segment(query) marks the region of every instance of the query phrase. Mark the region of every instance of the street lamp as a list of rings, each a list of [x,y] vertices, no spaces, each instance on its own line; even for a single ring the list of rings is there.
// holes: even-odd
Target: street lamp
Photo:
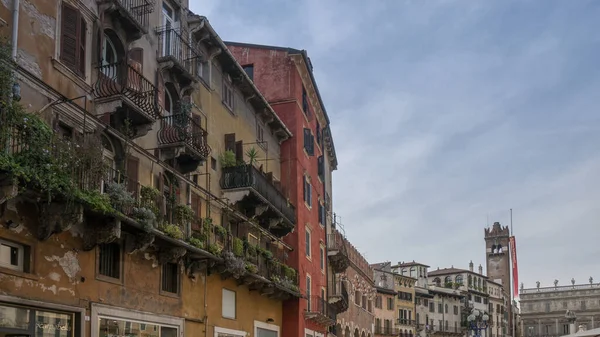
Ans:
[[[488,324],[489,316],[485,313],[481,313],[478,309],[473,309],[471,313],[467,318],[469,330],[473,331],[475,337],[481,337],[481,330],[485,330],[488,328]]]

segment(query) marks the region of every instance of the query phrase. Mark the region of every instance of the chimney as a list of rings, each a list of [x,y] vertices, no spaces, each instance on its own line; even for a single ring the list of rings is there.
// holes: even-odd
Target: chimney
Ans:
[[[483,269],[481,263],[478,268],[479,274],[482,275],[483,275]]]
[[[474,262],[470,261],[469,265],[469,269],[472,273],[473,271],[473,263]]]

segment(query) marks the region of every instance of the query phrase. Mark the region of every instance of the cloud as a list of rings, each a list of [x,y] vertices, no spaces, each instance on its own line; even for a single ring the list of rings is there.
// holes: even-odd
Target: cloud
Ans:
[[[307,49],[315,68],[315,75],[329,112],[340,165],[334,176],[334,206],[352,243],[372,262],[417,260],[435,267],[467,267],[469,260],[485,265],[483,230],[489,222],[510,223],[509,208],[513,208],[521,281],[532,288],[537,280],[549,286],[556,277],[564,284],[573,277],[583,284],[600,266],[597,258],[600,187],[599,114],[600,69],[597,65],[600,40],[594,32],[599,30],[600,3],[592,1],[549,1],[544,2],[508,0],[499,2],[435,1],[282,1],[266,0],[251,2],[231,1],[195,1],[191,9],[206,16],[224,39]]]

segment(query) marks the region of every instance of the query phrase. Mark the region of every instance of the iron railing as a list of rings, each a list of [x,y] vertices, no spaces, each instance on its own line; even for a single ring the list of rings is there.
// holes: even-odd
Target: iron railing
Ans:
[[[396,328],[389,326],[375,326],[375,334],[382,335],[398,335],[400,331],[398,328]]]
[[[268,180],[264,174],[259,171],[252,165],[239,165],[241,166],[227,167],[223,168],[220,184],[222,189],[226,190],[229,189],[252,188],[269,202],[273,208],[277,209],[286,219],[289,223],[296,224],[295,210],[294,206],[290,204],[285,196]]]
[[[332,307],[327,300],[317,295],[312,295],[307,298],[308,302],[307,309],[308,314],[309,313],[317,314],[335,320],[336,314],[335,310]]]
[[[397,319],[396,322],[397,325],[402,325],[415,326],[416,324],[416,320],[400,318],[401,319]]]
[[[200,55],[197,51],[188,41],[187,33],[183,30],[179,28],[174,28],[168,25],[156,28],[156,32],[158,39],[158,61],[161,62],[170,60],[175,62],[179,67],[190,75],[194,76],[197,75],[198,63]]]
[[[149,14],[154,11],[154,7],[155,2],[150,0],[110,0],[101,2],[109,2],[116,5],[120,9],[125,12],[130,19],[134,21],[134,24],[143,29],[148,26],[149,22]]]
[[[166,115],[161,118],[160,128],[158,132],[158,140],[160,145],[171,145],[183,143],[193,151],[197,153],[202,159],[206,159],[210,154],[211,150],[207,141],[207,133],[201,126],[200,122],[191,117],[188,113],[176,113],[178,114]]]
[[[128,99],[135,107],[148,116],[153,121],[158,118],[158,112],[156,102],[157,89],[141,72],[141,65],[134,62],[121,61],[119,62],[104,64],[97,67],[98,71],[98,78],[96,82],[94,90],[96,98],[107,98],[120,95]]]
[[[345,248],[344,239],[341,234],[341,233],[337,231],[333,231],[332,233],[328,234],[327,245],[327,249],[330,251],[337,251],[346,252]]]
[[[600,284],[580,284],[578,285],[569,285],[552,287],[530,288],[524,289],[520,289],[519,293],[522,294],[544,293],[549,292],[568,291],[579,290],[596,289],[600,288]]]

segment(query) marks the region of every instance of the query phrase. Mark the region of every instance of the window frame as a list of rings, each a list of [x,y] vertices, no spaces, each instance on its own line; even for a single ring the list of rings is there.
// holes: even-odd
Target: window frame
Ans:
[[[307,259],[312,260],[312,235],[311,230],[307,227],[305,227],[305,255]]]
[[[179,264],[177,263],[167,262],[161,266],[160,279],[160,294],[162,295],[174,297],[180,297],[182,288],[182,283],[181,285],[182,279],[181,274],[179,271]],[[176,272],[174,274],[176,278],[177,289],[176,293],[166,290],[164,290],[164,283],[163,283],[165,268],[165,267],[169,265],[174,265],[178,268],[176,268]]]
[[[255,320],[254,323],[254,336],[258,336],[258,331],[259,327],[261,329],[268,330],[276,332],[278,337],[282,336],[281,335],[281,330],[280,326],[273,324],[271,324]]]
[[[223,78],[222,95],[222,104],[232,112],[234,111],[235,104],[234,93],[234,89],[230,79],[229,79],[227,74],[224,74]]]
[[[222,318],[234,320],[238,319],[237,318],[237,292],[233,290],[223,287],[222,290],[222,296],[221,303],[222,307],[221,314]],[[231,293],[233,296],[233,317],[229,316],[226,315],[225,310],[225,294],[226,292]]]
[[[7,265],[0,262],[0,267],[20,272],[26,272],[25,267],[25,245],[3,239],[0,239],[0,245],[2,245],[17,249],[18,253],[17,260],[17,267],[10,264]]]
[[[60,15],[57,25],[59,32],[57,40],[57,55],[56,59],[67,69],[81,79],[87,84],[88,74],[90,67],[88,66],[90,59],[92,42],[89,36],[92,30],[94,30],[89,28],[93,26],[93,18],[91,18],[76,4],[69,1],[62,0],[58,7]],[[65,23],[64,18],[65,7],[69,7],[69,9],[77,13],[76,23],[77,21],[77,29],[75,33],[76,48],[75,53],[75,60],[74,64],[70,64],[63,56],[64,40],[63,36],[65,27],[64,26]],[[82,24],[85,23],[85,29],[82,33]],[[84,54],[82,57],[81,50],[82,46]]]
[[[319,245],[319,250],[320,268],[322,273],[325,273],[326,266],[325,259],[325,246],[322,244]]]
[[[119,242],[115,242],[111,243],[105,244],[100,244],[96,246],[96,266],[95,270],[96,274],[96,279],[103,281],[111,282],[113,283],[122,284],[124,279],[124,262],[123,245]],[[108,275],[102,274],[100,269],[101,251],[103,246],[116,245],[119,247],[118,265],[119,275],[118,279]],[[162,276],[160,281],[162,282]],[[162,290],[162,283],[161,287]]]

